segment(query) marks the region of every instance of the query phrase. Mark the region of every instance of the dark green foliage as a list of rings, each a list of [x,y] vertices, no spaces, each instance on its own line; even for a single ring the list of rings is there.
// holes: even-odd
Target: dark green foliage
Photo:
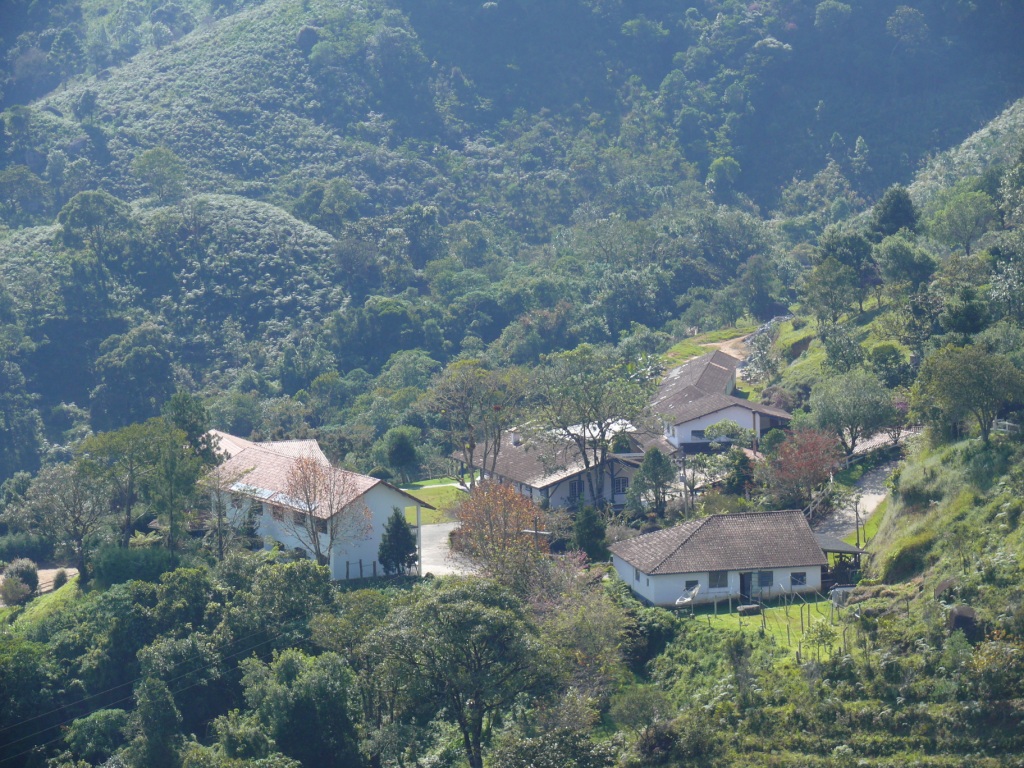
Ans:
[[[577,511],[573,523],[572,546],[585,553],[592,562],[600,562],[608,559],[608,553],[605,538],[606,528],[603,520],[597,510],[590,505],[585,505]]]
[[[67,571],[63,569],[58,569],[54,575],[53,580],[53,588],[55,591],[66,585],[68,581],[68,575]]]
[[[75,721],[68,727],[64,739],[75,758],[94,764],[103,763],[125,742],[124,730],[128,722],[128,713],[121,709],[101,709]]]
[[[38,567],[34,561],[26,558],[18,558],[8,563],[4,573],[5,579],[9,578],[18,580],[28,588],[30,594],[36,591],[39,584]]]
[[[656,518],[662,518],[665,513],[668,492],[678,473],[671,460],[655,447],[646,453],[638,470],[635,474],[627,493],[627,505],[633,515],[639,517],[650,515]]]
[[[378,550],[378,560],[383,568],[386,575],[404,575],[415,567],[418,556],[416,538],[406,520],[404,511],[395,507],[394,513],[389,517],[384,529]]]
[[[111,546],[101,549],[93,558],[93,576],[99,585],[108,586],[136,579],[156,583],[165,572],[175,569],[177,558],[172,552],[162,548],[124,548]]]
[[[41,536],[25,533],[12,533],[5,536],[0,536],[0,560],[9,561],[19,557],[24,557],[37,561],[43,561],[49,559],[53,554],[53,542],[48,540]]]
[[[351,673],[341,656],[328,652],[316,657],[310,657],[297,650],[286,650],[266,666],[254,658],[241,663],[246,700],[283,753],[298,760],[303,764],[346,768],[359,761],[355,730],[347,707],[352,679]]]
[[[898,183],[889,187],[878,201],[872,208],[872,216],[870,226],[872,235],[876,241],[880,241],[890,236],[895,235],[904,229],[911,233],[916,232],[918,225],[918,213],[906,187]]]

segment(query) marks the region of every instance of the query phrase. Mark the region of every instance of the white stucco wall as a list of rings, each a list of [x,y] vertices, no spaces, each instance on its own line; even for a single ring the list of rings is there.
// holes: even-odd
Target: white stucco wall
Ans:
[[[686,582],[696,580],[700,585],[700,590],[694,603],[698,604],[731,598],[738,600],[740,596],[740,571],[729,571],[727,575],[727,588],[711,590],[708,585],[709,574],[705,572],[678,574],[650,575],[642,572],[637,573],[633,566],[613,554],[612,562],[620,578],[641,598],[655,605],[671,607],[686,589]],[[769,589],[760,590],[756,585],[756,575],[751,589],[753,597],[761,596],[766,599],[796,592],[812,592],[821,590],[821,566],[800,566],[796,567],[771,569],[773,573],[773,586]],[[791,573],[806,573],[806,583],[803,587],[791,588]]]
[[[711,414],[683,423],[674,425],[668,438],[677,447],[681,444],[706,443],[710,441],[702,437],[695,437],[692,432],[705,430],[709,427],[722,421],[727,420],[737,423],[741,428],[759,431],[760,427],[760,414],[738,405],[733,405]]]
[[[623,506],[626,501],[626,493],[614,494],[614,478],[626,477],[631,485],[637,468],[633,465],[614,460],[610,460],[604,479],[604,494],[606,499],[615,506]],[[549,488],[548,500],[551,507],[571,507],[577,502],[570,497],[570,480],[567,479]],[[531,494],[528,486],[518,487],[521,493],[530,497],[535,501],[539,503],[543,497],[542,492],[535,490]],[[584,497],[588,503],[593,503],[589,485],[583,474],[577,477],[582,480]]]
[[[378,550],[385,524],[396,506],[401,510],[414,505],[409,497],[386,485],[377,485],[370,489],[361,500],[368,512],[368,530],[365,535],[336,542],[331,552],[329,565],[332,579],[339,580],[373,576],[376,563],[376,575],[383,575],[377,560]],[[308,545],[294,535],[290,520],[291,510],[283,509],[284,520],[278,521],[274,519],[271,505],[248,499],[243,499],[243,507],[235,509],[227,496],[228,517],[234,525],[240,525],[247,510],[246,505],[259,505],[262,511],[258,519],[256,534],[264,540],[268,549],[277,541],[290,550],[297,548],[309,549]],[[326,534],[321,534],[322,547],[326,549],[328,541]]]

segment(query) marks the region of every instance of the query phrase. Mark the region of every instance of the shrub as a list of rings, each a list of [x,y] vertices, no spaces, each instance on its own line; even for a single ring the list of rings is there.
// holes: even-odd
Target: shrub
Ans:
[[[53,585],[53,589],[56,590],[66,585],[68,581],[68,575],[65,569],[60,569],[54,574]]]
[[[177,564],[177,557],[168,550],[156,548],[130,548],[106,547],[98,552],[93,561],[93,574],[97,582],[104,587],[133,580],[140,580],[150,582],[157,582],[162,574],[175,568]]]
[[[24,533],[17,533],[4,536],[0,536],[0,560],[10,561],[16,558],[29,558],[38,562],[46,560],[53,555],[53,544],[42,537]]]
[[[2,583],[0,583],[0,599],[5,605],[12,606],[19,605],[27,601],[31,594],[31,590],[22,582],[18,579],[8,575],[6,575]]]
[[[29,588],[30,593],[34,593],[37,589],[39,583],[38,568],[35,562],[27,558],[18,558],[9,564],[5,572],[5,579],[16,579]]]
[[[886,558],[883,564],[879,579],[888,584],[904,581],[923,570],[926,564],[926,558],[936,540],[936,533],[932,531],[926,531],[900,540]]]

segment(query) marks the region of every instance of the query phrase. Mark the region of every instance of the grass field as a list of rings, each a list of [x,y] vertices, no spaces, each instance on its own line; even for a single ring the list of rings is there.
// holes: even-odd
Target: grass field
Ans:
[[[450,522],[454,520],[446,511],[463,496],[466,492],[450,484],[452,480],[447,478],[420,482],[404,486],[403,490],[425,503],[430,504],[434,509],[421,509],[422,524],[430,524]],[[415,524],[415,507],[406,507],[407,521],[411,524]]]
[[[792,605],[785,605],[783,601],[768,601],[761,615],[742,617],[736,612],[737,600],[732,601],[733,612],[729,612],[726,602],[719,602],[717,616],[713,606],[699,606],[695,608],[692,620],[706,623],[712,628],[764,634],[773,637],[780,648],[788,649],[795,655],[800,650],[803,661],[809,659],[816,650],[805,641],[804,635],[811,627],[819,622],[832,623],[837,634],[835,650],[842,651],[842,626],[835,626],[839,615],[833,617],[831,602],[826,596],[809,596],[805,599],[797,596]],[[821,648],[822,659],[828,655],[827,649]],[[685,610],[682,615],[689,614]]]
[[[14,620],[13,626],[16,631],[26,631],[34,627],[52,614],[60,611],[76,601],[81,593],[78,584],[78,577],[74,576],[60,589],[35,597],[20,611]]]

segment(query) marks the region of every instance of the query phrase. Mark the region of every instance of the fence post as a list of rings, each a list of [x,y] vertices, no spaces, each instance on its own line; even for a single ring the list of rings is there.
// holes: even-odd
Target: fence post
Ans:
[[[363,579],[364,576],[363,571],[363,562],[361,558],[360,557],[359,564],[359,579]]]

